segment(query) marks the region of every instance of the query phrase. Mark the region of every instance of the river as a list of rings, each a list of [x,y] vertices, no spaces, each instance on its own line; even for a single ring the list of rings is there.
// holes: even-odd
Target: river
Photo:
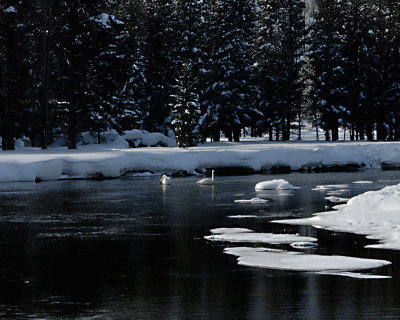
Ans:
[[[372,170],[352,173],[327,173],[217,177],[215,186],[198,186],[196,177],[174,178],[171,186],[160,186],[158,177],[129,177],[113,180],[95,181],[91,180],[55,181],[36,183],[0,183],[0,319],[264,319],[400,319],[400,255],[398,251],[365,249],[364,245],[374,242],[362,236],[331,232],[307,226],[293,226],[273,224],[268,221],[280,218],[306,217],[331,205],[326,199],[326,192],[311,190],[318,185],[333,184],[349,184],[340,196],[351,197],[369,190],[375,190],[400,182],[400,172]],[[223,253],[223,249],[234,244],[205,241],[204,236],[211,234],[209,230],[218,227],[237,227],[248,228],[258,232],[295,233],[318,238],[318,247],[311,252],[326,255],[334,254],[388,260],[394,264],[382,269],[381,274],[390,275],[392,279],[364,280],[299,272],[276,271],[237,265],[235,257]],[[266,204],[237,204],[234,200],[255,198],[254,186],[258,181],[282,178],[301,188],[287,193],[272,191],[267,195],[270,201]],[[361,180],[370,180],[372,184],[352,184]],[[231,218],[239,215],[257,216],[250,218]],[[289,249],[289,245],[267,247]]]

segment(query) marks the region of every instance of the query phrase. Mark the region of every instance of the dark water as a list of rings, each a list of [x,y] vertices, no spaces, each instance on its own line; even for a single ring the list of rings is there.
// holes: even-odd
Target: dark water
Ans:
[[[0,319],[390,319],[400,319],[400,252],[364,249],[364,245],[373,242],[361,236],[318,230],[314,228],[271,224],[269,220],[280,218],[308,216],[315,212],[325,211],[325,193],[310,190],[317,185],[345,183],[349,184],[349,191],[341,195],[347,197],[400,182],[400,172],[367,171],[358,173],[300,174],[269,176],[219,177],[215,186],[197,186],[195,178],[173,179],[173,185],[164,188],[159,185],[158,178],[130,178],[102,181],[61,181],[57,182],[0,184]],[[293,272],[276,271],[238,266],[235,257],[222,254],[223,248],[229,244],[207,242],[202,237],[215,227],[245,227],[261,232],[286,232],[318,237],[319,247],[311,253],[347,255],[391,260],[393,265],[379,270],[380,274],[392,275],[390,280],[360,280],[342,277]],[[274,178],[283,178],[302,188],[289,195],[270,192],[271,202],[263,205],[235,204],[234,199],[249,199],[255,196],[254,187],[257,182]],[[229,215],[256,215],[263,218],[233,219]],[[358,180],[372,180],[373,184],[350,184]]]

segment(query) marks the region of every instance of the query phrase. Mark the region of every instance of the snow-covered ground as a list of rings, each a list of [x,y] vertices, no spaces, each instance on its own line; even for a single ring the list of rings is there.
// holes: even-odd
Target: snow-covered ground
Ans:
[[[352,198],[346,204],[335,206],[336,211],[331,211],[319,213],[310,218],[300,219],[279,220],[274,222],[281,223],[303,225],[313,225],[317,227],[338,231],[349,232],[365,235],[369,238],[379,240],[379,243],[366,246],[372,248],[391,249],[400,250],[400,185],[390,186],[378,191],[370,191]]]
[[[176,147],[164,148],[159,147],[133,148],[117,143],[78,146],[77,150],[68,150],[64,147],[58,147],[42,150],[35,148],[19,148],[14,151],[1,151],[0,156],[0,182],[17,181],[53,180],[72,177],[88,178],[97,176],[108,177],[117,177],[131,171],[167,172],[184,170],[190,172],[196,169],[227,167],[244,167],[256,170],[268,169],[277,166],[289,166],[294,170],[302,168],[352,164],[363,165],[367,168],[380,168],[383,162],[400,166],[400,143],[393,142],[268,142],[258,139],[248,139],[238,143],[221,142],[217,143],[207,143],[194,148],[180,149]]]

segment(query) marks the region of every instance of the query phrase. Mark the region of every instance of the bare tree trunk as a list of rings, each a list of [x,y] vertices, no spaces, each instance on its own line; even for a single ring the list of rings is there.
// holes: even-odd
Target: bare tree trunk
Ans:
[[[76,114],[76,110],[77,108],[75,103],[74,103],[70,105],[69,116],[68,137],[68,149],[76,149],[76,136],[77,132],[76,131],[77,123]]]
[[[48,77],[49,73],[48,66],[48,58],[49,52],[48,47],[49,23],[49,19],[48,15],[49,9],[49,5],[48,0],[42,0],[42,11],[43,15],[42,34],[43,63],[42,78],[42,114],[42,122],[41,145],[41,149],[47,149],[48,139]]]

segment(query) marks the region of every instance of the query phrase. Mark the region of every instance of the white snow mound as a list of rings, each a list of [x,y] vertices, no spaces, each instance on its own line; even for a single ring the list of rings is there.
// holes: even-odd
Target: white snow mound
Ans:
[[[126,140],[130,140],[136,147],[140,145],[151,146],[156,146],[158,145],[166,147],[175,147],[176,145],[175,141],[171,138],[164,135],[160,133],[150,133],[144,130],[133,129],[129,131],[125,131],[125,133],[122,137]]]

